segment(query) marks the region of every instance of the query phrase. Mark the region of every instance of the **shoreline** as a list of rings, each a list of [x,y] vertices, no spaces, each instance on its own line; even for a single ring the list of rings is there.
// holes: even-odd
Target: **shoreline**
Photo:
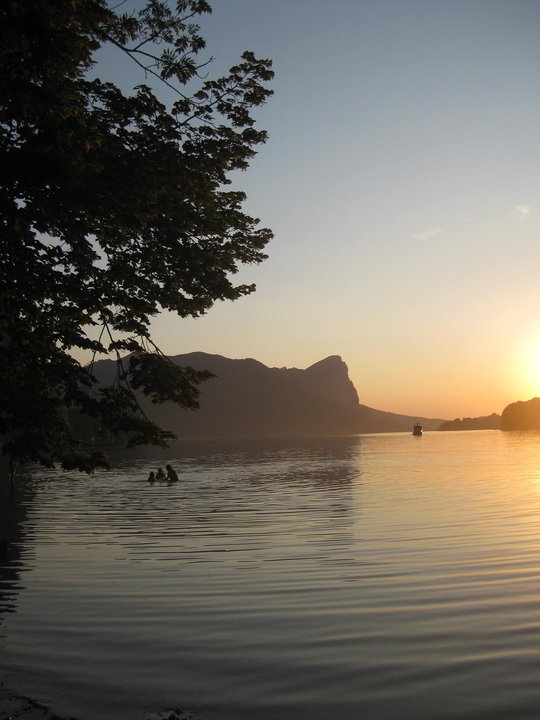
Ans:
[[[73,716],[61,716],[54,712],[51,708],[35,699],[30,697],[18,695],[14,693],[9,689],[4,681],[0,681],[0,720],[78,720]],[[177,708],[175,709],[162,710],[147,716],[144,720],[198,720],[189,712]]]
[[[10,691],[3,680],[0,684],[0,720],[37,720],[38,717],[42,720],[75,720],[75,718],[63,718],[51,712],[47,706],[31,698],[18,695]]]

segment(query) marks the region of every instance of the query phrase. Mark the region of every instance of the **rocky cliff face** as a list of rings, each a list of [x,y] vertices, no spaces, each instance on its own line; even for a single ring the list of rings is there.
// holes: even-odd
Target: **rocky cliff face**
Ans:
[[[303,373],[310,387],[318,394],[322,397],[347,407],[357,407],[359,403],[358,394],[353,384],[348,375],[348,367],[340,356],[335,355],[328,357],[300,372]]]
[[[507,406],[503,411],[501,418],[501,430],[520,430],[524,431],[533,430],[540,430],[540,398],[536,397],[528,401],[518,401]]]
[[[156,406],[141,396],[140,403],[147,415],[162,427],[173,431],[181,437],[251,437],[324,436],[353,434],[367,432],[412,431],[414,422],[421,422],[425,429],[436,429],[443,420],[398,415],[377,410],[359,404],[357,392],[348,375],[347,366],[339,356],[331,356],[303,370],[294,368],[270,368],[254,359],[236,360],[198,352],[171,357],[178,365],[210,370],[216,376],[201,385],[200,411],[184,410],[172,404]],[[103,361],[95,365],[96,377],[105,384],[112,382],[116,374],[113,361]]]

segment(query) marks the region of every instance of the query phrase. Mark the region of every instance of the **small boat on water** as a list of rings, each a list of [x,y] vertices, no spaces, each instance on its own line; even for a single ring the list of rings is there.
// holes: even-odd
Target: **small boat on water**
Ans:
[[[414,425],[412,434],[415,436],[422,436],[423,432],[422,427],[422,425],[418,423]]]

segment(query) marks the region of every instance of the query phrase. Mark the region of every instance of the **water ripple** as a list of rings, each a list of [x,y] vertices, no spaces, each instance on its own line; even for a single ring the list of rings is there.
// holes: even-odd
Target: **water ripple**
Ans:
[[[32,469],[27,480],[26,520],[9,573],[0,577],[0,640],[3,662],[19,686],[80,720],[128,720],[165,703],[187,705],[215,720],[326,718],[383,720],[518,719],[535,717],[540,704],[537,670],[540,665],[540,442],[536,436],[473,433],[426,433],[419,443],[407,435],[373,436],[254,446],[185,449],[169,462],[180,472],[180,484],[149,486],[144,478],[164,460],[122,461],[114,471],[83,478],[52,470]]]

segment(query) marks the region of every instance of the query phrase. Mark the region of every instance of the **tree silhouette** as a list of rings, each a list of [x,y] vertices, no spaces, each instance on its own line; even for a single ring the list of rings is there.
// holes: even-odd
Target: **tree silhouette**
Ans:
[[[154,346],[149,331],[150,319],[164,308],[186,318],[204,314],[216,300],[234,300],[253,291],[255,286],[232,283],[240,263],[261,263],[271,232],[241,210],[245,194],[228,188],[231,172],[247,168],[257,145],[266,142],[266,133],[255,128],[252,112],[272,94],[265,84],[273,78],[271,63],[246,52],[224,78],[205,79],[210,59],[199,59],[205,44],[195,19],[212,10],[205,0],[180,0],[173,11],[164,0],[150,0],[138,14],[121,13],[101,0],[4,0],[0,7],[0,217],[2,237],[0,319],[0,432],[3,454],[15,461],[36,461],[89,471],[108,461],[76,437],[72,417],[90,417],[102,435],[123,433],[129,445],[142,443],[165,444],[173,435],[150,422],[140,411],[133,391],[140,389],[155,402],[173,401],[186,408],[197,408],[198,386],[210,374],[172,365]],[[106,44],[131,57],[137,79],[163,83],[174,100],[166,106],[147,83],[138,84],[130,94],[97,75],[96,52]],[[108,388],[98,388],[90,365],[83,366],[73,358],[73,350],[116,353],[119,361],[116,381]]]

